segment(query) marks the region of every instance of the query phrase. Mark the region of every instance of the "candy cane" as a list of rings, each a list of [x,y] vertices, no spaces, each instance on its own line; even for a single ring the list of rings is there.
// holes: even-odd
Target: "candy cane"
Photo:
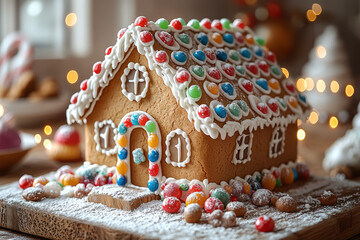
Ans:
[[[17,32],[15,32],[6,36],[3,41],[1,45],[0,52],[0,85],[4,88],[9,88],[19,77],[22,73],[31,68],[32,58],[33,53],[32,48],[30,44],[24,37],[24,36]]]

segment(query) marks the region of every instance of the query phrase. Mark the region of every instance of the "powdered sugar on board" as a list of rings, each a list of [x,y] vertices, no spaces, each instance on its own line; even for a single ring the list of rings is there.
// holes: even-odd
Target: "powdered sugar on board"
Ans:
[[[226,228],[221,227],[215,228],[205,221],[208,214],[204,213],[199,224],[190,224],[185,222],[183,215],[184,207],[183,203],[179,214],[169,214],[162,210],[161,201],[153,201],[143,204],[132,212],[110,208],[101,204],[88,202],[86,197],[82,199],[63,197],[48,199],[38,202],[26,202],[21,195],[22,191],[15,183],[0,187],[0,199],[1,205],[11,206],[15,208],[25,208],[34,212],[44,212],[60,218],[73,219],[78,222],[110,229],[115,232],[125,232],[148,238],[173,239],[199,239],[203,238],[210,239],[257,239],[261,238],[272,239],[279,239],[287,237],[308,227],[313,226],[332,216],[337,214],[360,206],[360,183],[345,181],[336,181],[325,178],[316,177],[304,184],[286,192],[299,202],[298,212],[292,213],[279,212],[276,208],[269,206],[257,207],[249,202],[244,203],[248,210],[244,218],[237,218],[238,227]],[[261,215],[267,215],[275,221],[275,231],[270,233],[259,233],[254,226],[255,220]],[[338,203],[334,206],[321,206],[317,199],[325,190],[330,190],[338,195]],[[86,237],[86,232],[78,235]],[[7,227],[11,228],[8,220]]]

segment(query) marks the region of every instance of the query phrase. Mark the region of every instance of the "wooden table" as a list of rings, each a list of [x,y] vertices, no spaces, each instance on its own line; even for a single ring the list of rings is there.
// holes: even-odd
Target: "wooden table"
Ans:
[[[331,129],[326,125],[306,125],[302,126],[306,132],[306,136],[305,140],[299,143],[299,157],[309,165],[313,174],[321,176],[325,176],[329,175],[322,169],[322,160],[324,155],[324,151],[338,138],[344,135],[347,129],[351,128],[351,124],[345,125],[341,125],[335,129]],[[55,171],[64,164],[62,163],[55,162],[49,159],[45,153],[44,147],[40,143],[16,166],[4,173],[0,174],[0,185],[10,183],[16,181],[24,174],[30,174],[34,176],[37,176],[45,174],[51,171]],[[35,239],[34,237],[5,229],[0,229],[0,237],[26,239]],[[25,131],[33,134],[41,132],[43,131],[39,129],[34,129],[30,130],[25,130]],[[72,163],[71,166],[75,167],[79,166],[83,163]],[[79,128],[81,133],[82,133],[81,128]],[[360,178],[355,179],[360,181]],[[57,127],[60,124],[56,124]]]

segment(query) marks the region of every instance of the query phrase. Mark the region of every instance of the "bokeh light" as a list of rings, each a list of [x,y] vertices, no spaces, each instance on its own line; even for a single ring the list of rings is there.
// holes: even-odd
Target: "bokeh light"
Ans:
[[[314,22],[316,19],[316,15],[314,11],[312,10],[307,10],[306,16],[309,22]]]
[[[309,91],[313,90],[314,86],[314,82],[311,78],[307,77],[306,79],[305,77],[306,85],[306,90]]]
[[[322,8],[320,4],[316,3],[315,2],[312,6],[312,9],[316,15],[320,15],[322,11]]]
[[[338,119],[334,116],[332,116],[329,120],[329,126],[334,129],[335,128],[338,126]]]
[[[296,83],[296,86],[299,92],[304,92],[307,88],[307,81],[306,83],[305,79],[301,78],[299,78]]]
[[[77,20],[77,15],[74,13],[69,13],[65,18],[65,22],[68,27],[72,27],[76,24]]]
[[[0,104],[0,117],[2,117],[4,115],[5,111],[4,107]]]
[[[49,139],[45,139],[43,143],[43,146],[48,150],[50,150],[52,146],[52,144],[50,140]]]
[[[345,93],[347,97],[352,97],[354,93],[354,91],[355,91],[353,86],[349,84],[350,85],[347,85],[345,89]]]
[[[325,58],[327,53],[325,47],[321,45],[319,46],[317,46],[316,49],[316,55],[317,57],[323,59],[321,58]]]
[[[73,70],[70,70],[67,74],[67,81],[71,84],[72,84],[76,83],[78,79],[78,75],[77,71]]]
[[[286,78],[289,78],[289,72],[286,68],[282,68],[282,71]]]
[[[339,83],[335,80],[333,80],[332,82],[331,80],[330,87],[331,92],[336,93],[339,91]]]
[[[36,143],[40,143],[42,139],[41,135],[39,134],[35,134],[34,138]]]
[[[45,135],[49,135],[47,136],[51,135],[52,131],[52,127],[50,125],[46,125],[44,128],[44,131]]]
[[[297,138],[299,141],[303,141],[304,140],[306,136],[306,132],[302,129],[298,129],[297,134]]]
[[[313,111],[310,113],[310,114],[308,119],[311,124],[316,124],[318,122],[319,118],[319,116],[317,112]]]
[[[321,93],[325,91],[326,87],[326,85],[324,81],[325,80],[321,80],[321,79],[317,81],[316,86],[317,91]]]

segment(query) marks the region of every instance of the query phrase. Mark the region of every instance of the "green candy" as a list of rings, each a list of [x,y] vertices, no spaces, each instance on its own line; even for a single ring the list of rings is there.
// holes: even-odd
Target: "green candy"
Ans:
[[[230,30],[231,28],[229,19],[224,18],[223,17],[220,21],[225,29],[226,29]]]
[[[182,18],[178,18],[178,19],[184,27],[185,23],[186,24],[184,20]]]
[[[146,122],[145,127],[146,131],[151,133],[154,132],[155,132],[156,128],[155,123],[152,121],[150,120]]]
[[[277,99],[281,106],[284,108],[286,107],[286,105],[283,99]]]
[[[247,103],[245,101],[241,100],[240,100],[238,104],[239,104],[240,108],[245,112],[247,111]]]
[[[271,66],[271,70],[273,73],[274,74],[278,76],[281,74],[280,68],[276,66]]]
[[[163,18],[161,18],[157,20],[156,23],[157,24],[158,24],[160,28],[164,29],[168,29],[168,26],[169,24],[167,20]]]
[[[190,39],[189,35],[188,35],[184,33],[180,34],[179,33],[178,37],[180,40],[181,41],[186,44],[189,44],[190,40]]]
[[[263,38],[257,37],[255,39],[258,44],[262,46],[266,45],[265,44],[265,40]]]
[[[195,66],[194,67],[193,65],[192,70],[197,76],[202,77],[204,76],[205,72],[203,68],[203,67],[197,65]]]
[[[229,106],[229,109],[232,114],[237,117],[240,116],[241,109],[240,109],[239,105],[235,103],[231,103]]]
[[[225,208],[227,205],[230,201],[230,197],[229,193],[224,189],[222,188],[218,188],[216,189],[212,192],[211,197],[214,197],[219,199],[224,205]]]
[[[239,65],[234,68],[242,75],[245,75],[245,71],[246,71],[244,67]]]
[[[188,191],[189,187],[189,185],[187,184],[181,184],[180,187],[181,190],[184,191]]]
[[[238,53],[235,51],[231,51],[230,54],[230,58],[234,60],[234,61],[238,61],[240,57]]]
[[[276,179],[276,187],[280,187],[282,184],[280,179]]]
[[[187,25],[192,27],[193,28],[197,30],[200,29],[200,24],[198,20],[196,19],[191,19],[188,23]]]
[[[202,92],[199,86],[197,85],[193,85],[189,87],[188,91],[188,95],[193,99],[197,100],[201,98]]]

